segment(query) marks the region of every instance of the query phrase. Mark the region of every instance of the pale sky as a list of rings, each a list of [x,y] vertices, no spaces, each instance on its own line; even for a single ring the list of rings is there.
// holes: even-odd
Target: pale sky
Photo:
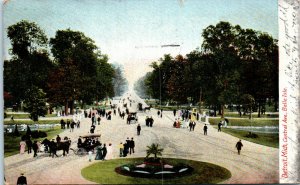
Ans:
[[[169,53],[173,56],[180,54],[184,55],[201,46],[202,42],[201,34],[203,29],[210,25],[215,25],[220,21],[227,21],[234,25],[238,24],[243,28],[249,28],[271,34],[274,38],[278,38],[277,0],[10,0],[5,5],[3,9],[4,13],[3,19],[4,29],[13,24],[24,19],[25,20],[36,22],[46,33],[49,38],[54,37],[57,30],[70,28],[71,30],[80,31],[95,41],[103,54],[107,54],[111,63],[117,62],[124,65],[126,77],[131,85],[147,71],[151,70],[149,66],[151,62],[156,61],[164,55]],[[4,59],[8,58],[9,41],[5,35],[4,40]],[[162,48],[159,46],[167,44],[180,44],[180,47],[170,47]],[[5,29],[3,34],[7,35]]]

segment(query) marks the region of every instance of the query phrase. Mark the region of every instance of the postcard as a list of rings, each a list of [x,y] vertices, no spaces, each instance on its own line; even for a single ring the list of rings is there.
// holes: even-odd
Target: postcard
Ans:
[[[3,0],[2,7],[2,90],[3,96],[1,118],[3,125],[0,130],[3,137],[3,168],[0,177],[7,184],[263,184],[300,183],[299,126],[299,104],[299,1],[293,0],[125,0]]]

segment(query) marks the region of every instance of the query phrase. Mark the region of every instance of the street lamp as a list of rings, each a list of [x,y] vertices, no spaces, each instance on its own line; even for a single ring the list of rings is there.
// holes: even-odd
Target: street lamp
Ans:
[[[161,108],[161,73],[160,66],[158,66],[159,68],[159,80],[160,94],[160,110]]]

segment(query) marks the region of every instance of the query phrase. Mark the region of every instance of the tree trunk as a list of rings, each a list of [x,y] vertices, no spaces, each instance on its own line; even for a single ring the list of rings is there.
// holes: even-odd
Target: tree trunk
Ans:
[[[74,100],[73,100],[69,102],[70,106],[70,114],[73,115],[74,113]]]
[[[68,101],[66,99],[65,104],[65,109],[64,112],[65,110],[65,115],[68,115]]]
[[[218,115],[222,115],[222,105],[218,105]]]
[[[261,105],[259,101],[258,104],[258,117],[261,117]]]
[[[221,118],[224,118],[224,105],[222,103],[221,108]]]

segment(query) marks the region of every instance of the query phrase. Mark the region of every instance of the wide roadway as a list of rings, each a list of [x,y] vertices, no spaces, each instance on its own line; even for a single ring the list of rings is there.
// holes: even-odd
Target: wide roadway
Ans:
[[[138,122],[142,128],[140,136],[137,136],[136,131],[137,123],[128,125],[126,119],[122,119],[118,116],[112,116],[112,120],[108,120],[102,118],[101,124],[96,126],[95,133],[101,134],[101,142],[106,144],[111,143],[113,147],[113,152],[114,158],[118,158],[119,151],[118,146],[120,142],[124,143],[127,137],[133,137],[135,141],[135,153],[127,157],[146,157],[146,148],[153,143],[157,143],[164,149],[162,157],[181,158],[207,162],[212,163],[227,168],[232,174],[231,178],[221,183],[278,183],[279,171],[279,149],[268,147],[245,141],[242,141],[244,147],[242,148],[241,155],[238,155],[234,144],[240,139],[219,131],[208,125],[208,136],[203,135],[203,129],[204,123],[198,122],[194,131],[190,132],[188,128],[173,128],[172,126],[175,118],[172,111],[164,111],[162,118],[157,116],[157,110],[152,109],[146,113],[138,111]],[[48,154],[39,154],[39,158],[33,158],[33,154],[18,154],[4,159],[5,167],[5,176],[9,184],[16,184],[17,178],[23,171],[29,184],[94,184],[84,179],[81,175],[81,169],[97,161],[88,162],[88,155],[81,157],[70,151],[69,156],[54,158],[48,156]],[[71,138],[72,142],[71,148],[77,148],[77,140],[79,136],[89,134],[91,123],[91,118],[82,118],[80,129],[74,129],[74,133],[67,130],[60,134],[61,137],[67,136]],[[128,102],[127,96],[134,101],[129,109],[132,111],[136,111],[137,104],[140,98],[133,94],[126,94],[121,98]],[[145,122],[146,116],[152,116],[154,120],[153,127],[146,127]],[[122,100],[119,106],[122,107]],[[58,152],[60,157],[62,152]]]

